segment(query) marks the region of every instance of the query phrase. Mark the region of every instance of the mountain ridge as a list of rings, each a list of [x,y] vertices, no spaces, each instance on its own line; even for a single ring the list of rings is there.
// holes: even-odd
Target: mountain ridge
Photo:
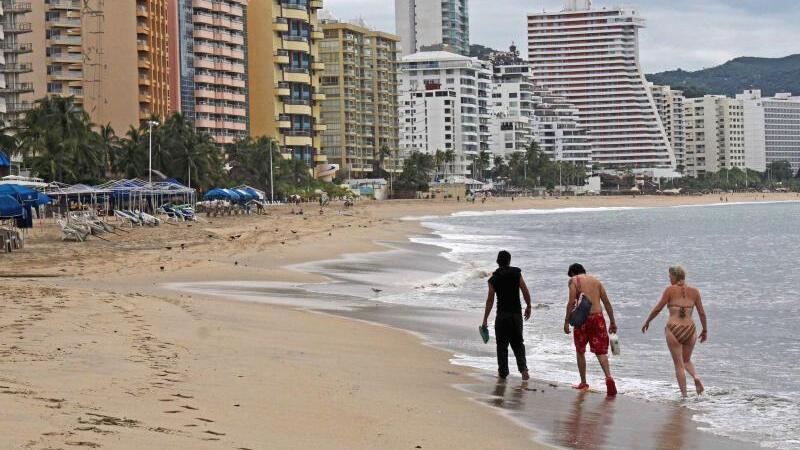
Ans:
[[[684,90],[687,97],[697,97],[707,94],[716,94],[733,96],[747,89],[760,89],[763,96],[772,96],[780,92],[791,92],[795,94],[800,94],[800,54],[795,54],[779,58],[739,57],[717,66],[694,71],[686,71],[679,69],[646,75],[648,81],[661,85],[668,85],[676,89]]]

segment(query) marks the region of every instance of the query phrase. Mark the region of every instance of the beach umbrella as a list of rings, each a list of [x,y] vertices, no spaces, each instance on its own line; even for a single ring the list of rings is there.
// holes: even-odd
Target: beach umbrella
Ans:
[[[36,204],[38,200],[39,196],[38,192],[24,186],[13,184],[2,184],[0,187],[0,195],[9,195],[15,198],[20,203],[27,203]]]
[[[255,197],[245,190],[241,189],[233,189],[233,191],[237,193],[240,197],[242,202],[246,202],[253,199]]]
[[[39,192],[41,193],[38,193],[37,203],[40,207],[42,205],[47,205],[52,203],[52,199],[48,196],[46,194]]]
[[[238,193],[231,189],[223,189],[227,194],[228,195],[228,199],[232,202],[237,202],[241,200],[241,196]]]
[[[0,167],[9,167],[11,163],[9,158],[2,152],[0,152]]]
[[[5,194],[0,194],[0,218],[9,218],[18,217],[23,215],[23,209],[20,203],[13,197],[9,195]]]
[[[243,190],[248,193],[255,199],[261,200],[265,200],[264,196],[254,189],[250,187],[247,187],[243,189]]]
[[[216,188],[207,192],[204,196],[204,200],[229,200],[230,198],[229,194],[223,189]]]

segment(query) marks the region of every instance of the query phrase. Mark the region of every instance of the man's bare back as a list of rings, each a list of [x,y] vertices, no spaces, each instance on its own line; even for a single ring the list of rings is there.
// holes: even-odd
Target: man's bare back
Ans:
[[[592,308],[591,313],[594,314],[603,312],[602,303],[609,301],[603,285],[601,281],[590,275],[583,274],[570,279],[570,299],[577,299],[578,293],[576,284],[580,284],[580,292],[587,296],[592,303]]]

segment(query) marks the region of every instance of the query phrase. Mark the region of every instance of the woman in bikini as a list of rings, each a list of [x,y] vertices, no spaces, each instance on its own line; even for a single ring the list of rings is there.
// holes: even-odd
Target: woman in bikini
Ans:
[[[685,270],[679,266],[674,266],[669,269],[669,274],[671,285],[664,292],[661,299],[650,314],[642,328],[644,334],[648,329],[650,323],[666,305],[669,311],[669,316],[665,331],[667,343],[674,362],[676,377],[683,397],[687,396],[685,370],[693,377],[698,396],[705,390],[691,360],[692,353],[697,339],[696,327],[692,317],[693,308],[696,308],[702,325],[702,331],[699,335],[700,342],[705,342],[707,338],[707,321],[700,294],[698,289],[685,285]]]

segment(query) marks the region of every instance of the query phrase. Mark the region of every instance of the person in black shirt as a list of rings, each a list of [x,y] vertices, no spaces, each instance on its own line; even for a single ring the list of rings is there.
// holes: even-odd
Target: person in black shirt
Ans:
[[[523,342],[523,315],[520,302],[520,294],[521,290],[526,304],[524,318],[527,322],[531,315],[531,296],[519,268],[510,266],[511,256],[508,251],[500,251],[497,260],[498,268],[488,280],[488,293],[482,326],[483,330],[488,328],[487,321],[494,304],[495,296],[497,297],[497,310],[495,322],[495,332],[499,372],[499,377],[504,379],[509,375],[508,360],[508,346],[510,345],[516,359],[518,369],[522,375],[522,380],[529,380],[529,375]]]

